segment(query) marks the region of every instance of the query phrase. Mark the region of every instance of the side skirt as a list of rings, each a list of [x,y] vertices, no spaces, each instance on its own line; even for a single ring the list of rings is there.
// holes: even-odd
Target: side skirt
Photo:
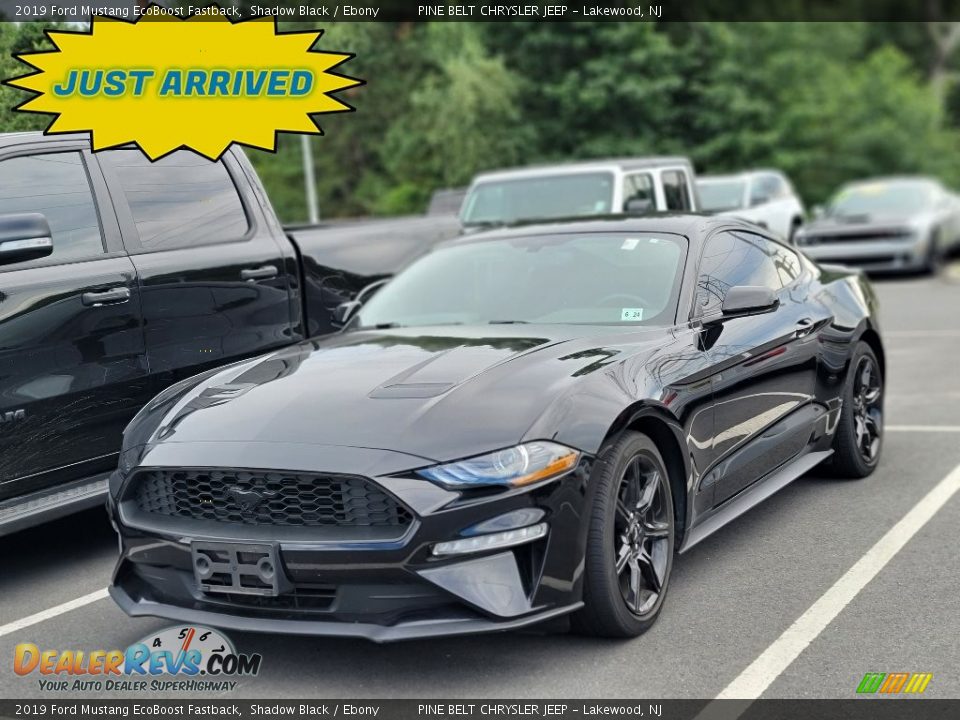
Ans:
[[[0,502],[0,536],[2,536],[105,503],[107,495],[109,472],[104,474],[37,491],[28,495],[13,498]]]
[[[756,483],[731,499],[713,514],[695,526],[687,533],[679,552],[683,553],[753,507],[759,504],[834,454],[832,449],[818,452],[811,452],[803,455],[777,470],[765,479]]]

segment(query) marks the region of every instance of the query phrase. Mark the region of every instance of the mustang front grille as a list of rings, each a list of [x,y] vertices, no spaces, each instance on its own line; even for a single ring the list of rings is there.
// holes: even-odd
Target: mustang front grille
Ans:
[[[265,471],[198,469],[194,470],[155,470],[142,472],[134,480],[135,500],[140,512],[187,519],[262,526],[336,527],[406,527],[413,521],[410,512],[372,482],[362,477]]]

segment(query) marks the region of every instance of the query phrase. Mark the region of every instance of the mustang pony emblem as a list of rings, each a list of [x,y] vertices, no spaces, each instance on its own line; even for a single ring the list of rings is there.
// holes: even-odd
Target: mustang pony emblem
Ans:
[[[267,490],[263,490],[247,489],[240,486],[233,486],[227,489],[227,495],[236,502],[242,509],[247,511],[256,509],[260,504],[266,500],[276,496],[278,492]]]

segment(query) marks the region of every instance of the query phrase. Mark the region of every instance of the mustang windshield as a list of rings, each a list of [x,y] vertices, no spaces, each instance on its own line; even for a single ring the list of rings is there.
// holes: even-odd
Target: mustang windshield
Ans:
[[[673,325],[687,246],[686,239],[668,234],[600,232],[529,236],[497,240],[478,240],[439,248],[402,271],[362,308],[353,323],[356,328],[453,324],[524,323],[648,324]]]
[[[720,212],[744,208],[746,184],[744,180],[700,180],[698,184],[698,191],[702,207],[708,212]]]
[[[492,180],[478,184],[469,194],[465,201],[462,221],[465,226],[489,224],[505,224],[523,220],[586,216],[612,213],[614,179],[612,172],[599,172],[584,172],[496,181]]]

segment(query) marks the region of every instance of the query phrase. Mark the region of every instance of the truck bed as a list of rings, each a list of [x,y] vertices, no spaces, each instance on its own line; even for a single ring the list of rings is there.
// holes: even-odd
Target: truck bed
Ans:
[[[331,323],[332,311],[341,303],[353,298],[368,284],[392,275],[439,243],[456,237],[460,231],[459,219],[451,215],[407,216],[371,220],[345,221],[320,226],[288,228],[288,235],[301,257],[308,335],[312,337],[329,333],[336,329]]]

